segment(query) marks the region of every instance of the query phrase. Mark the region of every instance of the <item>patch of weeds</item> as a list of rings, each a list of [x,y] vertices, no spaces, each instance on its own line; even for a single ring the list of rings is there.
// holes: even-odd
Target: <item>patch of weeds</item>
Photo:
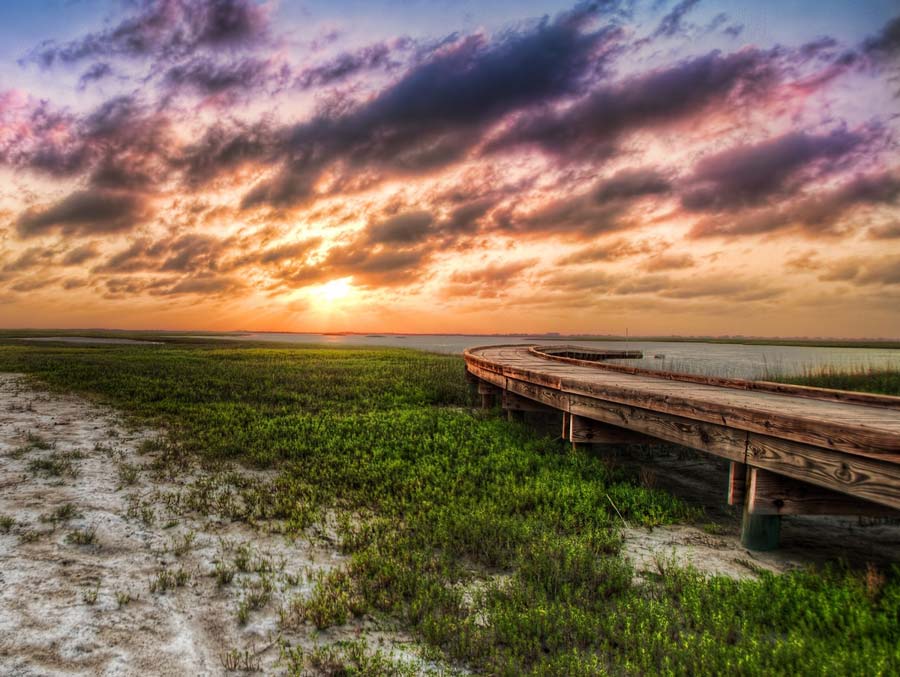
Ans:
[[[48,514],[43,515],[39,518],[42,522],[63,523],[79,517],[81,516],[74,504],[68,503],[58,507]]]
[[[137,447],[137,453],[144,455],[159,452],[165,450],[167,446],[165,438],[161,437],[144,439]]]
[[[53,531],[43,531],[41,530],[28,528],[21,531],[20,536],[21,543],[32,543],[36,542],[45,536],[49,535]]]
[[[275,587],[271,577],[262,574],[259,579],[249,584],[245,585],[242,597],[238,605],[237,614],[238,622],[242,625],[246,624],[249,619],[250,612],[263,608],[270,600]]]
[[[192,530],[171,538],[169,550],[177,557],[182,557],[191,551],[194,546],[196,538],[196,532]]]
[[[76,451],[68,452],[56,452],[45,458],[34,459],[29,462],[27,466],[28,471],[37,476],[50,477],[68,477],[74,480],[78,475],[78,470],[74,462],[75,461],[83,458],[83,453]]]
[[[129,496],[126,516],[130,519],[140,520],[145,527],[150,528],[155,524],[156,518],[156,513],[152,501],[143,502],[138,496]]]
[[[94,586],[86,589],[82,591],[81,596],[82,601],[87,605],[92,606],[96,604],[98,598],[100,586],[100,581]]]
[[[118,471],[119,487],[132,486],[138,482],[140,466],[123,462],[123,463],[118,464]]]
[[[215,578],[218,587],[223,587],[229,585],[233,580],[235,573],[235,569],[230,567],[220,560],[215,565],[213,574]]]
[[[320,573],[314,589],[309,597],[295,596],[281,614],[281,622],[285,628],[295,628],[304,622],[310,622],[319,630],[346,624],[351,616],[363,613],[364,605],[347,570],[343,569],[336,569],[326,573]]]
[[[53,449],[53,444],[41,435],[31,432],[26,435],[26,444],[30,449],[45,450]]]
[[[121,608],[128,605],[133,599],[130,591],[124,590],[117,590],[115,594],[116,597],[117,607]]]
[[[220,660],[223,667],[226,671],[237,672],[257,672],[261,670],[261,662],[256,653],[250,650],[241,650],[234,648],[220,656]]]
[[[92,526],[71,531],[66,536],[66,542],[70,544],[82,546],[94,545],[97,543],[96,528]]]
[[[239,572],[245,573],[251,571],[254,554],[253,548],[247,544],[240,544],[234,548],[234,565]]]
[[[338,642],[330,645],[318,647],[311,651],[305,651],[299,647],[282,646],[281,657],[290,675],[297,676],[312,674],[335,676],[352,675],[362,677],[414,677],[418,675],[433,673],[395,658],[382,650],[371,651],[364,640]]]
[[[191,573],[182,567],[180,567],[173,571],[166,569],[161,569],[153,579],[149,582],[149,589],[152,594],[163,594],[167,591],[184,586],[191,580]]]
[[[16,522],[14,518],[8,515],[0,515],[0,532],[7,534],[11,531],[16,524]]]
[[[726,533],[726,529],[721,525],[714,522],[702,524],[702,530],[706,533],[712,535],[721,535]]]

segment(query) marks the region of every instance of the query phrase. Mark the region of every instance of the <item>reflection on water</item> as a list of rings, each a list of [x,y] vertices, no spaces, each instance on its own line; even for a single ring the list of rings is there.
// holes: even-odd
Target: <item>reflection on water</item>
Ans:
[[[762,379],[785,375],[793,375],[825,368],[833,368],[842,370],[891,368],[900,370],[900,349],[886,349],[722,344],[660,341],[611,341],[597,342],[573,341],[560,338],[541,339],[497,336],[455,335],[371,335],[254,333],[233,337],[247,340],[315,344],[405,347],[444,353],[461,353],[469,347],[497,344],[557,344],[564,343],[595,348],[643,351],[645,358],[638,360],[622,360],[616,362],[646,368],[696,374],[737,378]]]

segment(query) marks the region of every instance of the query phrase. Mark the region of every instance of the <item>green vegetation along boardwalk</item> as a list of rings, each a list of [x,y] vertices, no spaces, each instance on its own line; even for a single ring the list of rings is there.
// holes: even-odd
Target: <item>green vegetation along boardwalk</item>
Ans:
[[[778,547],[780,516],[789,514],[878,515],[900,517],[900,398],[779,384],[692,376],[627,367],[608,360],[636,355],[566,346],[552,347],[501,345],[469,349],[465,354],[469,377],[481,393],[484,407],[500,402],[507,412],[562,411],[562,435],[574,444],[616,444],[662,440],[697,449],[730,460],[731,468],[727,497],[730,504],[743,506],[742,538],[746,546],[757,550]]]

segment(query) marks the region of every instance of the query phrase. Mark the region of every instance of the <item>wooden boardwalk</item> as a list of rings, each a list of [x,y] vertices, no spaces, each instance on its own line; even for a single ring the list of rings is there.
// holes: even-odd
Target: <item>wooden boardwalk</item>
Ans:
[[[900,398],[742,380],[707,378],[632,368],[613,362],[621,353],[565,346],[550,347],[499,345],[471,349],[465,352],[468,374],[478,386],[487,407],[498,397],[507,411],[562,411],[562,435],[575,444],[616,444],[662,440],[690,447],[731,460],[731,475],[727,492],[728,501],[744,508],[744,543],[760,550],[777,546],[779,516],[789,514],[856,514],[900,516]]]

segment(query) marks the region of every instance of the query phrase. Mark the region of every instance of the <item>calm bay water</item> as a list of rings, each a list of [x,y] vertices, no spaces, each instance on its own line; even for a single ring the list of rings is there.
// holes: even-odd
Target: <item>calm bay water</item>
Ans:
[[[871,368],[892,368],[900,370],[900,349],[844,348],[726,344],[659,341],[577,341],[560,338],[541,339],[497,336],[459,335],[409,335],[403,334],[361,335],[251,333],[233,337],[237,339],[286,343],[404,347],[442,353],[461,353],[469,347],[497,344],[569,344],[597,348],[640,350],[645,354],[643,360],[622,360],[617,362],[648,368],[706,375],[718,375],[738,378],[759,379],[781,375],[791,375],[824,368],[850,369]]]

